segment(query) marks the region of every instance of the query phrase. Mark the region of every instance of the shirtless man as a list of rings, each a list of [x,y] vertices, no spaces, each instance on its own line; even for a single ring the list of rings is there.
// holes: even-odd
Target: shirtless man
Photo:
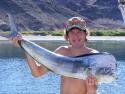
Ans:
[[[55,52],[56,53],[67,56],[77,56],[85,54],[97,52],[96,50],[86,47],[85,42],[86,44],[88,32],[86,28],[86,24],[84,20],[82,18],[78,17],[74,17],[70,19],[67,22],[64,38],[69,42],[69,45],[67,46],[62,46],[56,49]],[[97,81],[91,74],[86,80],[82,80],[68,77],[62,76],[61,77],[61,87],[60,94],[96,94],[96,91]],[[39,77],[47,73],[48,71],[45,67],[41,65],[39,67],[36,63],[33,59],[33,58],[28,55],[27,56],[27,62],[29,66],[33,76],[35,77]],[[21,39],[21,35],[18,35],[18,36],[10,40],[15,44],[18,48],[19,46],[17,41]]]

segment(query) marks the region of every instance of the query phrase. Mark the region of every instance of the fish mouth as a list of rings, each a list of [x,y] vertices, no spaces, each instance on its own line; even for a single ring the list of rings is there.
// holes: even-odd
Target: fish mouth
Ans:
[[[119,78],[114,75],[97,75],[96,78],[99,84],[103,83],[107,83],[107,84],[112,82],[118,79]]]

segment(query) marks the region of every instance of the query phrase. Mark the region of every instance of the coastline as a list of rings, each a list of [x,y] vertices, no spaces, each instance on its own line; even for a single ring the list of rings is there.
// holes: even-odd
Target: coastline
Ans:
[[[52,35],[43,36],[29,35],[28,36],[24,35],[23,34],[23,38],[29,40],[37,41],[37,40],[41,41],[39,40],[64,40],[64,37],[62,36],[50,36]],[[88,36],[88,40],[108,40],[121,41],[125,41],[125,36]],[[8,40],[8,39],[0,36],[0,40]]]

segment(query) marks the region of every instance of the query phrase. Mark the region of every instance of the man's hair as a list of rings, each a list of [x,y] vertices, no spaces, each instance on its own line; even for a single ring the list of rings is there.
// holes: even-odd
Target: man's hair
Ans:
[[[85,32],[86,36],[90,35],[89,34],[89,32],[86,26],[86,24],[85,20],[80,17],[73,17],[69,19],[68,19],[67,23],[66,23],[64,32],[64,36],[66,36],[65,39],[67,40],[69,39],[66,39],[68,35],[68,33],[72,31],[72,29],[76,28],[83,32]],[[87,37],[86,40],[87,42]]]

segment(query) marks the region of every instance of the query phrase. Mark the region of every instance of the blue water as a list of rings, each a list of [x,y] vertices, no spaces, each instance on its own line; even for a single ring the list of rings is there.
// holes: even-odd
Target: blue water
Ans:
[[[38,78],[34,78],[31,74],[27,64],[25,60],[26,59],[15,58],[11,58],[9,59],[0,59],[0,94],[59,94],[60,90],[60,75],[55,74],[51,72],[47,74],[42,77]],[[116,73],[118,78],[117,80],[109,84],[102,84],[98,86],[97,92],[99,92],[96,94],[125,94],[125,76],[124,78],[125,72],[125,61],[118,61],[118,66],[117,73]]]
[[[12,58],[10,59],[0,59],[0,94],[59,94],[60,86],[59,88],[60,84],[60,76],[55,74],[51,72],[47,74],[42,77],[38,78],[34,78],[31,74],[27,64],[25,60],[23,59],[16,58]]]

